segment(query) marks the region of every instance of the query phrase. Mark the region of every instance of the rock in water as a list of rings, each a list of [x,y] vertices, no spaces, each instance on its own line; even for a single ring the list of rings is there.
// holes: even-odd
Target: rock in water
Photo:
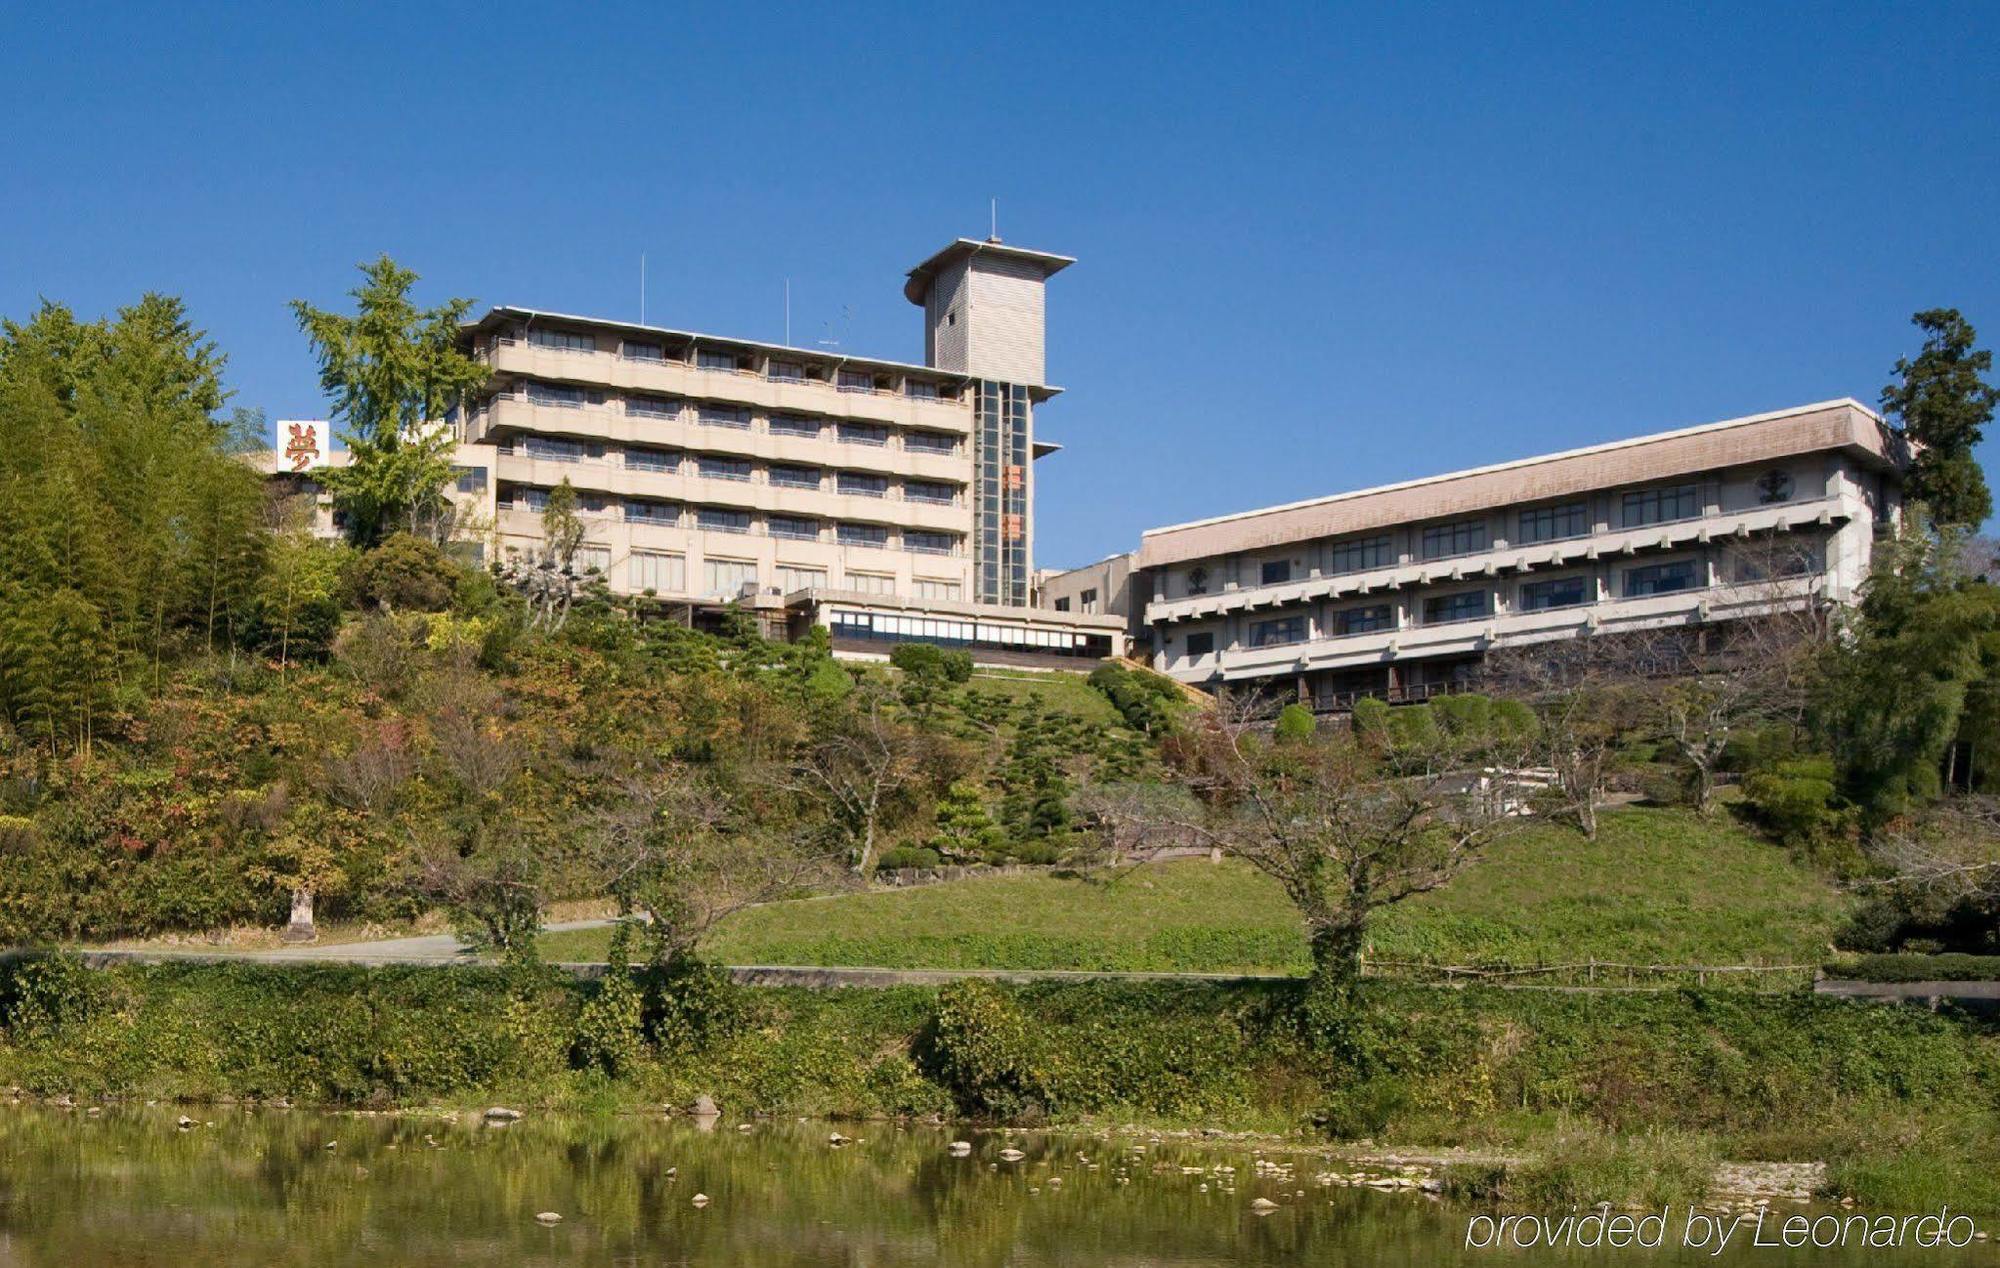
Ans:
[[[561,1222],[563,1218],[561,1214],[553,1211],[546,1211],[536,1214],[535,1219],[542,1224],[549,1225]]]
[[[712,1116],[719,1115],[719,1108],[711,1096],[704,1093],[696,1098],[691,1108],[691,1112],[697,1116]]]
[[[190,1129],[197,1125],[194,1120],[184,1115],[176,1119],[176,1125],[179,1130],[185,1131]]]
[[[1278,1204],[1268,1199],[1259,1197],[1251,1202],[1250,1209],[1254,1212],[1265,1214],[1278,1209]]]
[[[829,1137],[829,1145],[835,1148],[841,1147],[847,1144],[851,1143],[851,1139],[837,1132],[832,1132]]]
[[[949,1144],[948,1149],[951,1154],[958,1156],[969,1155],[973,1148],[969,1141],[954,1141]]]
[[[705,1193],[696,1193],[691,1200],[693,1205],[700,1207],[704,1207],[709,1204],[711,1199]]]
[[[1014,1162],[1023,1159],[1026,1155],[1021,1151],[1011,1148],[1007,1148],[1000,1151],[999,1156],[1003,1161]]]
[[[513,1109],[499,1106],[490,1107],[484,1111],[484,1118],[489,1121],[513,1122],[522,1118],[521,1112]]]

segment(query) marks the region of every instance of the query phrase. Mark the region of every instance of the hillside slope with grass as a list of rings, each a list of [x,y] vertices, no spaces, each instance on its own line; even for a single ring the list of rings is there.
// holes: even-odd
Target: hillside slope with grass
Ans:
[[[1379,960],[1418,959],[1448,964],[1567,962],[1583,959],[1637,963],[1815,962],[1846,910],[1846,901],[1827,881],[1721,816],[1706,820],[1682,810],[1633,808],[1607,814],[1597,841],[1554,825],[1537,825],[1499,843],[1484,862],[1445,889],[1392,909],[1376,924],[1372,955]],[[863,965],[905,968],[1071,969],[1224,972],[1305,971],[1307,949],[1294,914],[1275,884],[1242,863],[1186,859],[1082,875],[995,876],[929,886],[777,903],[740,913],[722,925],[705,949],[717,961],[736,964]],[[562,961],[599,959],[609,935],[600,929],[546,935],[545,954]]]

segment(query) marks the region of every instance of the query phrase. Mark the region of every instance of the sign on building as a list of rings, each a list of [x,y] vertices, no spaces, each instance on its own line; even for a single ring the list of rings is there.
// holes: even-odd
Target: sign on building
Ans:
[[[320,420],[279,420],[276,424],[276,448],[279,454],[279,470],[302,472],[325,464],[327,448],[325,437],[325,422]]]

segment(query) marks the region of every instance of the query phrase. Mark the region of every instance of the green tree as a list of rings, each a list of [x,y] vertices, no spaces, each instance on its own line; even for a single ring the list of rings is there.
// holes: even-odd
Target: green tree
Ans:
[[[1901,435],[1918,446],[1905,486],[1908,498],[1925,503],[1937,525],[1973,527],[1982,523],[1992,514],[1992,500],[1985,478],[1973,452],[2000,399],[2000,392],[1981,377],[1992,368],[1992,352],[1974,348],[1976,331],[1955,308],[1924,310],[1913,315],[1912,322],[1925,333],[1922,349],[1914,359],[1899,358],[1894,368],[1899,380],[1884,387],[1880,400],[1885,413],[1895,421]]]
[[[2000,589],[1964,567],[1962,535],[1949,527],[1934,535],[1921,516],[1910,516],[1897,540],[1881,543],[1851,636],[1838,649],[1822,693],[1821,712],[1837,759],[1843,791],[1878,823],[1939,797],[1945,759],[1954,742],[1966,734],[1993,735],[2000,715]]]
[[[935,829],[927,844],[944,859],[953,862],[964,862],[980,858],[1000,847],[1004,836],[986,808],[983,790],[971,780],[958,780],[949,785],[935,807]]]
[[[319,362],[322,388],[332,400],[331,413],[350,458],[345,467],[328,467],[320,476],[344,515],[350,540],[370,547],[393,531],[410,531],[442,540],[450,531],[446,488],[453,479],[450,457],[455,440],[444,416],[487,379],[487,370],[459,347],[459,327],[473,301],[457,298],[433,309],[419,309],[409,296],[418,275],[385,256],[361,267],[364,283],[351,292],[357,311],[351,316],[317,308],[300,299],[290,305]]]

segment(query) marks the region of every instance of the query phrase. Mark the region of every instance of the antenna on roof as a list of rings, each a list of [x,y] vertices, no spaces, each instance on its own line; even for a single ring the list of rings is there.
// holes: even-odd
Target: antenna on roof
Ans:
[[[644,326],[646,319],[646,254],[642,251],[640,260],[639,277],[639,323]]]
[[[990,229],[988,241],[996,243],[1001,241],[997,228],[997,197],[990,199]]]

